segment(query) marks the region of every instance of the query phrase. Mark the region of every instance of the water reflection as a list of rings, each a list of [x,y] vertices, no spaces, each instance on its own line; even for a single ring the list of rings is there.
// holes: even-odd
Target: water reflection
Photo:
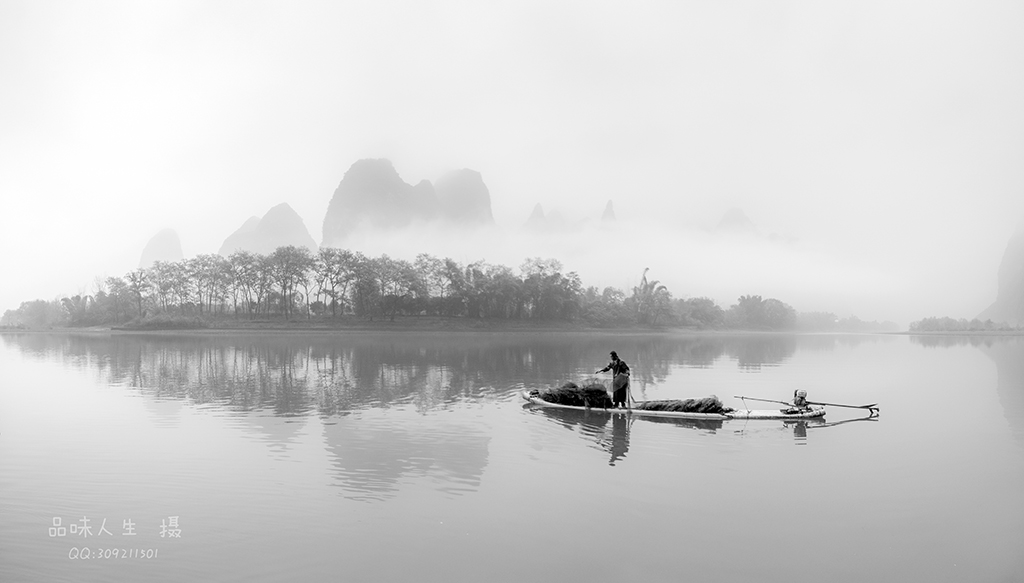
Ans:
[[[808,430],[815,427],[827,426],[823,418],[809,418],[807,419],[781,420],[729,420],[730,427],[736,435],[751,436],[764,433],[776,433],[780,431],[791,433],[797,445],[806,445]]]
[[[874,422],[878,421],[878,417],[873,414],[868,416],[831,422],[827,421],[823,418],[816,418],[787,421],[783,421],[783,426],[792,429],[794,439],[798,445],[805,445],[807,441],[808,430],[826,428],[846,424],[865,421],[870,422]]]
[[[993,335],[953,335],[938,334],[934,335],[910,335],[911,343],[930,348],[946,348],[968,346],[979,348],[1008,344],[1016,344],[1018,341],[1017,337]]]
[[[798,445],[804,445],[806,441],[808,424],[805,420],[788,423],[784,421],[784,425],[791,425],[792,427],[794,438]]]
[[[254,433],[277,457],[298,457],[308,428],[319,423],[306,417],[318,415],[332,480],[345,498],[382,501],[398,494],[412,481],[426,481],[435,489],[454,496],[477,489],[488,462],[490,432],[463,416],[437,415],[438,411],[457,411],[462,402],[513,397],[522,387],[551,385],[602,365],[609,349],[616,349],[632,365],[641,394],[646,385],[663,383],[675,367],[712,367],[725,362],[747,372],[782,364],[800,349],[831,350],[841,343],[862,341],[826,336],[726,335],[686,336],[650,335],[624,336],[567,334],[273,334],[261,335],[0,334],[3,344],[31,357],[95,374],[101,382],[141,393],[143,405],[158,425],[174,427],[181,423],[183,406],[231,413],[233,424]],[[722,420],[625,417],[601,412],[543,409],[538,412],[576,434],[605,455],[609,466],[623,463],[630,453],[632,423],[657,423],[714,434],[725,426]],[[806,440],[807,424],[791,426],[797,440]]]
[[[1004,413],[1016,440],[1020,446],[1024,447],[1024,343],[1019,338],[1012,341],[983,345],[978,348],[995,362],[997,369],[997,394]]]
[[[776,366],[782,363],[796,352],[797,336],[765,336],[763,337],[753,337],[737,345],[737,350],[733,353],[739,367],[746,370],[758,370],[763,366]]]
[[[839,343],[876,341],[869,337],[770,335],[725,336],[636,336],[541,334],[369,334],[311,335],[278,333],[265,335],[0,334],[3,343],[32,356],[94,371],[106,382],[139,388],[145,395],[161,399],[182,399],[239,410],[269,410],[278,415],[294,415],[315,411],[324,414],[407,401],[424,411],[458,400],[508,392],[515,382],[532,386],[552,384],[602,365],[609,349],[616,349],[635,371],[634,384],[641,390],[664,381],[672,366],[709,367],[722,359],[733,360],[740,369],[751,371],[783,363],[799,349],[830,350]]]
[[[543,415],[555,421],[561,426],[572,431],[609,454],[609,466],[626,457],[629,448],[630,430],[634,422],[645,423],[658,423],[713,434],[732,423],[737,434],[783,431],[791,431],[797,445],[806,445],[809,430],[836,426],[861,421],[877,422],[878,417],[873,415],[864,417],[828,422],[823,418],[800,419],[776,421],[756,421],[709,419],[693,419],[617,414],[608,413],[598,410],[584,410],[538,407],[527,404],[522,407],[531,413]]]
[[[911,336],[911,341],[922,346],[944,348],[962,346],[971,346],[981,351],[995,363],[997,371],[997,395],[1005,417],[1018,444],[1024,447],[1024,338],[1017,336],[996,336],[984,335],[964,336],[942,335],[927,335],[923,336]]]
[[[782,431],[791,432],[796,445],[806,445],[808,441],[808,433],[812,430],[835,427],[841,425],[859,422],[876,422],[880,419],[874,415],[830,422],[822,418],[814,418],[772,421],[759,420],[755,421],[735,420],[725,422],[734,424],[736,435],[749,435]]]
[[[630,420],[622,415],[614,415],[602,412],[561,409],[540,408],[524,405],[524,410],[544,415],[556,421],[563,427],[578,434],[597,448],[609,454],[609,465],[613,466],[625,457],[629,448],[629,442]]]
[[[337,422],[324,425],[324,435],[336,478],[346,497],[359,500],[381,500],[393,496],[400,490],[403,480],[429,478],[439,480],[439,490],[451,494],[460,494],[477,489],[488,458],[489,437],[479,431],[454,424],[439,422],[431,423],[429,427],[419,427],[355,419],[345,418]]]
[[[527,404],[522,407],[531,413],[545,416],[555,421],[561,426],[576,433],[599,449],[609,454],[609,465],[614,466],[619,461],[625,458],[630,446],[630,431],[634,422],[665,424],[712,433],[723,427],[723,420],[705,419],[692,419],[614,414],[596,410],[583,410],[537,407]]]

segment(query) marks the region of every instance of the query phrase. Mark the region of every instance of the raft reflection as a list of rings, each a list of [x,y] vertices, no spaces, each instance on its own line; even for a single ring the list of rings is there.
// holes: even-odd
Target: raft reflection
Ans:
[[[707,419],[692,419],[646,416],[608,412],[602,409],[581,410],[541,407],[525,403],[523,408],[532,413],[546,416],[557,422],[563,427],[577,433],[585,439],[592,442],[595,447],[609,454],[609,465],[614,466],[619,461],[625,458],[629,449],[630,431],[634,422],[657,423],[714,433],[723,426],[723,420]]]

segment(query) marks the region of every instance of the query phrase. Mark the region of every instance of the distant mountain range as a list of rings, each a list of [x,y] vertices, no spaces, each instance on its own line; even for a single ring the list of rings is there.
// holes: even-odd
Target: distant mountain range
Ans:
[[[568,219],[557,210],[545,212],[542,203],[537,203],[534,207],[522,228],[528,232],[541,233],[570,233],[579,232],[594,223],[588,218],[573,220]],[[616,223],[616,218],[612,201],[608,200],[600,218],[600,225],[606,226]]]
[[[360,159],[350,166],[331,197],[323,223],[323,247],[344,247],[351,234],[361,227],[385,232],[405,228],[415,223],[433,223],[448,229],[460,229],[494,225],[490,194],[481,174],[473,169],[456,170],[443,175],[433,183],[425,179],[412,186],[402,180],[391,161],[386,159]],[[315,251],[318,247],[301,218],[286,202],[272,208],[262,217],[251,217],[225,239],[217,253],[226,257],[240,249],[267,255],[280,246],[295,245]],[[181,244],[175,231],[168,229],[157,234],[147,245],[139,266],[149,266],[155,261],[176,261],[182,259]],[[581,223],[571,223],[555,211],[546,216],[539,202],[524,227],[533,231],[557,232],[579,227]],[[608,200],[601,217],[603,224],[616,221],[612,201]]]
[[[399,230],[414,224],[438,224],[449,230],[494,226],[490,193],[479,172],[469,169],[456,170],[443,175],[433,183],[424,179],[412,186],[402,179],[389,159],[360,159],[350,166],[332,195],[323,222],[323,239],[321,245],[327,247],[344,247],[355,230],[363,228],[384,232]],[[270,209],[263,217],[251,217],[225,239],[218,252],[225,257],[239,250],[268,254],[279,246],[292,245],[317,250],[318,246],[300,216],[285,202]],[[522,228],[533,233],[577,232],[591,223],[592,219],[569,220],[557,211],[545,212],[541,203],[537,203]],[[182,259],[181,244],[175,231],[168,229],[159,233],[147,244],[140,265],[149,266],[154,261],[176,261]],[[730,209],[712,231],[722,234],[746,234],[759,236],[756,225],[739,209]],[[608,199],[600,217],[600,224],[609,225],[618,221],[612,201]]]

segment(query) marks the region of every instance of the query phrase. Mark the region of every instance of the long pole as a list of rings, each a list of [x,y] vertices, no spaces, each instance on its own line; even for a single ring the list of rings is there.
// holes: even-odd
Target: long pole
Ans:
[[[627,410],[631,410],[632,406],[631,405],[631,401],[635,402],[635,399],[633,399],[631,391],[631,382],[630,375],[627,374],[627,380],[626,378],[627,386]]]
[[[807,401],[808,404],[860,409],[867,409],[870,411],[878,412],[879,408],[876,403],[865,405],[851,405],[820,402]],[[734,398],[754,400],[755,401],[768,402],[782,404],[792,406],[792,403],[783,401],[756,398],[741,396],[734,396]]]

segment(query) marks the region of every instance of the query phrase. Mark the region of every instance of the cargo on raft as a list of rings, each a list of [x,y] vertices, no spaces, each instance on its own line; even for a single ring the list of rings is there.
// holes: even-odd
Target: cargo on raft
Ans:
[[[756,410],[739,410],[724,406],[718,398],[714,396],[697,399],[638,401],[630,408],[615,408],[603,385],[598,383],[580,387],[574,383],[570,382],[554,389],[536,389],[521,392],[522,397],[529,403],[537,406],[579,410],[586,410],[616,414],[629,414],[643,416],[694,419],[796,419],[819,418],[825,416],[825,408],[817,406],[799,408]]]

